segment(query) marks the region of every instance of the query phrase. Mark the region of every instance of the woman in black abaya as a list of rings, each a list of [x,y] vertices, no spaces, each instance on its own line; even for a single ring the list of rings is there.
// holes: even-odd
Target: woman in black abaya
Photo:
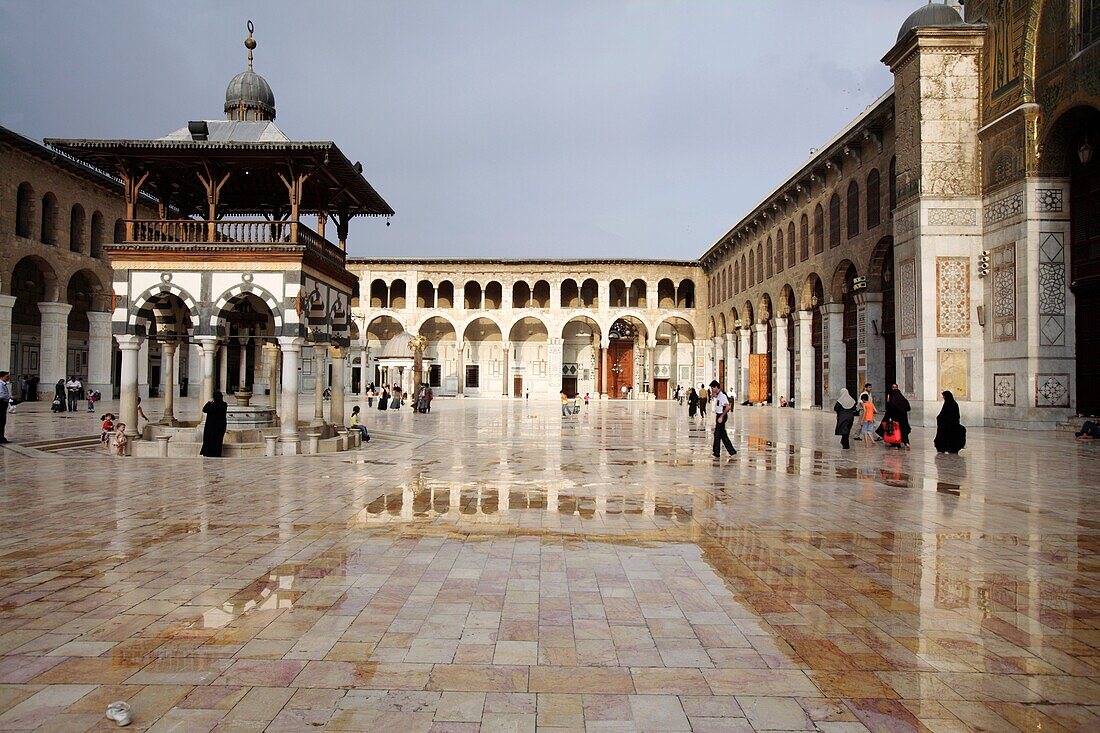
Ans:
[[[203,411],[206,415],[203,433],[203,440],[200,455],[207,457],[222,457],[223,442],[227,427],[227,406],[220,391],[214,391],[213,399],[204,405]]]
[[[965,447],[966,439],[966,429],[961,424],[960,407],[950,391],[944,391],[942,395],[944,400],[944,404],[937,418],[937,431],[934,441],[935,448],[938,452],[956,454]]]
[[[910,450],[910,438],[911,428],[908,417],[911,407],[907,399],[900,390],[895,387],[889,393],[887,400],[884,419],[896,421],[899,425],[903,444],[906,450]]]

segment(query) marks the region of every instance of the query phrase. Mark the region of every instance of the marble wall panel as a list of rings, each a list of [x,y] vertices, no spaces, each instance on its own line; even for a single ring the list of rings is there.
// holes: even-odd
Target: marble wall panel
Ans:
[[[939,391],[951,391],[957,400],[969,400],[969,354],[967,350],[946,349],[938,351]]]
[[[992,253],[993,327],[993,340],[1001,342],[1016,340],[1016,271],[1015,242],[995,248]]]
[[[1063,346],[1065,342],[1066,277],[1064,235],[1062,232],[1041,232],[1039,250],[1038,289],[1039,311],[1040,345],[1047,346]]]
[[[999,373],[993,375],[994,379],[993,391],[994,395],[994,406],[1014,407],[1016,403],[1016,375],[1009,373]]]
[[[1068,408],[1070,403],[1069,385],[1070,375],[1065,373],[1057,374],[1045,374],[1041,373],[1036,375],[1036,386],[1035,403],[1036,407]]]
[[[936,298],[937,316],[937,334],[941,337],[965,337],[970,335],[970,319],[969,315],[970,295],[970,261],[968,257],[936,257],[936,276],[937,294]]]
[[[912,337],[916,335],[916,269],[914,259],[908,259],[899,263],[897,269],[898,276],[897,291],[899,307],[899,333],[901,337]]]

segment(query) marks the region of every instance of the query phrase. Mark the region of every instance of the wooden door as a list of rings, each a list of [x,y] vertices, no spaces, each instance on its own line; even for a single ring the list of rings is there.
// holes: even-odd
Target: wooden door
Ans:
[[[770,391],[770,362],[767,354],[752,354],[749,358],[749,401],[755,403],[767,401]]]
[[[669,379],[655,379],[655,391],[656,399],[664,400],[668,399],[669,385]]]
[[[513,376],[513,396],[518,398],[522,396],[523,394],[522,390],[523,386],[523,378],[520,376]]]
[[[611,341],[609,349],[610,372],[608,376],[608,393],[613,399],[626,397],[623,391],[624,386],[629,389],[633,383],[633,365],[634,361],[633,348],[633,341]]]

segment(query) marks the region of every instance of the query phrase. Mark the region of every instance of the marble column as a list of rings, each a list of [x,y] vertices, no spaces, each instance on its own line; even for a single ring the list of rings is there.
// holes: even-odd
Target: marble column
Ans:
[[[248,353],[250,349],[250,340],[246,337],[238,337],[238,343],[240,348],[239,353],[238,387],[238,391],[248,391],[247,381],[248,371]]]
[[[339,426],[345,425],[345,366],[347,350],[343,348],[330,347],[329,353],[332,359],[332,376],[330,406],[330,419],[333,424]]]
[[[510,341],[503,341],[502,381],[502,395],[506,397],[510,396],[510,378],[509,367],[512,345]]]
[[[740,346],[741,362],[740,364],[741,370],[739,377],[739,401],[743,402],[748,399],[749,393],[749,373],[750,357],[752,353],[751,342],[751,330],[746,327],[738,330]]]
[[[150,352],[152,340],[147,338],[143,340],[138,356],[138,392],[140,396],[148,398],[149,394],[150,379],[149,375],[150,367]]]
[[[360,375],[359,392],[361,397],[365,400],[370,382],[369,375],[369,349],[365,343],[360,347]]]
[[[737,336],[733,333],[727,333],[725,336],[727,358],[726,379],[726,383],[722,385],[722,389],[730,390],[729,398],[733,401],[738,397],[740,367],[740,363],[737,354]]]
[[[218,359],[219,363],[218,376],[218,390],[224,394],[227,392],[228,380],[228,373],[227,344],[223,343],[218,347]]]
[[[90,311],[87,314],[89,322],[88,352],[88,387],[98,390],[107,397],[111,397],[112,345],[112,314],[108,312]],[[8,350],[3,350],[2,354],[6,358]]]
[[[272,409],[276,409],[277,397],[278,345],[267,342],[264,342],[262,348],[264,363],[264,367],[267,372],[266,380],[269,386],[268,404]]]
[[[199,336],[194,339],[199,346],[201,357],[201,369],[202,379],[201,390],[199,395],[200,421],[204,419],[201,407],[213,398],[215,388],[214,369],[215,355],[218,348],[217,338],[213,336]]]
[[[886,355],[885,350],[885,339],[881,336],[882,324],[882,294],[863,291],[856,296],[859,309],[858,322],[858,356],[861,360],[862,367],[858,371],[859,383],[855,386],[861,390],[864,383],[873,383],[873,390],[884,395],[884,389],[890,386],[882,384],[885,374]]]
[[[68,316],[72,306],[65,303],[42,302],[37,304],[41,315],[39,374],[40,376],[39,392],[41,399],[52,400],[55,385],[59,379],[67,378],[66,372],[67,364]]]
[[[465,360],[464,347],[465,345],[463,341],[456,341],[456,364],[457,374],[456,391],[457,395],[464,395],[465,379]]]
[[[324,425],[324,391],[325,377],[324,372],[326,365],[325,347],[316,343],[312,346],[314,357],[313,369],[315,377],[314,384],[314,414],[311,424],[315,426]]]
[[[788,394],[790,382],[790,367],[788,341],[788,320],[786,316],[777,316],[774,321],[774,329],[773,352],[775,383],[772,387],[773,401],[773,406],[780,407],[780,397],[792,398],[792,395]]]
[[[195,338],[194,328],[187,330],[188,346],[188,367],[187,371],[188,385],[188,397],[196,397],[201,395],[202,385],[202,350]]]
[[[602,358],[602,374],[603,396],[614,399],[616,395],[611,394],[611,385],[610,356],[609,352],[610,340],[604,338],[601,342]]]
[[[163,416],[160,422],[165,425],[173,425],[177,424],[174,414],[174,403],[175,393],[177,344],[174,340],[161,344],[162,368],[164,379],[164,397]]]
[[[670,385],[673,390],[679,385],[678,362],[678,355],[679,337],[678,332],[675,328],[671,328],[670,337]]]
[[[12,310],[16,300],[15,296],[7,295],[0,295],[0,370],[11,371],[11,340]],[[13,375],[12,379],[13,383],[18,383],[18,375]]]
[[[126,424],[126,434],[134,438],[137,434],[138,414],[137,410],[138,386],[138,362],[139,354],[144,338],[138,335],[126,334],[115,335],[121,354],[120,396],[119,413],[119,419]]]
[[[811,409],[814,405],[814,380],[816,355],[812,342],[812,333],[813,315],[811,310],[799,310],[796,315],[798,332],[797,336],[798,348],[797,358],[798,372],[796,383],[796,407],[805,410]]]
[[[654,340],[650,340],[646,342],[646,378],[648,386],[647,391],[656,397],[656,381],[655,358],[655,352],[656,344]]]
[[[298,428],[299,366],[304,338],[283,336],[278,338],[282,358],[281,396],[280,431],[281,455],[294,455],[300,453],[300,442]]]
[[[843,338],[843,303],[832,302],[825,304],[824,308],[826,320],[826,326],[824,336],[829,342],[825,353],[828,358],[828,363],[826,374],[827,384],[823,390],[823,398],[825,402],[831,405],[833,400],[842,388],[851,386],[846,384],[846,353]]]

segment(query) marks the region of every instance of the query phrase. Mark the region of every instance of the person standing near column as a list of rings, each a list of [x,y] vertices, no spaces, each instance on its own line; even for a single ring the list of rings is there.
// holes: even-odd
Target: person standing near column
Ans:
[[[0,444],[5,444],[10,442],[6,437],[5,432],[9,405],[12,399],[10,381],[11,377],[9,371],[0,371]]]
[[[68,405],[68,411],[76,412],[78,408],[78,403],[83,386],[77,375],[71,375],[66,385]]]
[[[736,451],[728,435],[726,425],[731,407],[728,397],[721,389],[717,380],[713,380],[710,384],[710,393],[714,400],[714,410],[715,420],[714,437],[712,447],[712,456],[716,459],[720,458],[722,445],[726,448],[730,456],[736,455]]]

